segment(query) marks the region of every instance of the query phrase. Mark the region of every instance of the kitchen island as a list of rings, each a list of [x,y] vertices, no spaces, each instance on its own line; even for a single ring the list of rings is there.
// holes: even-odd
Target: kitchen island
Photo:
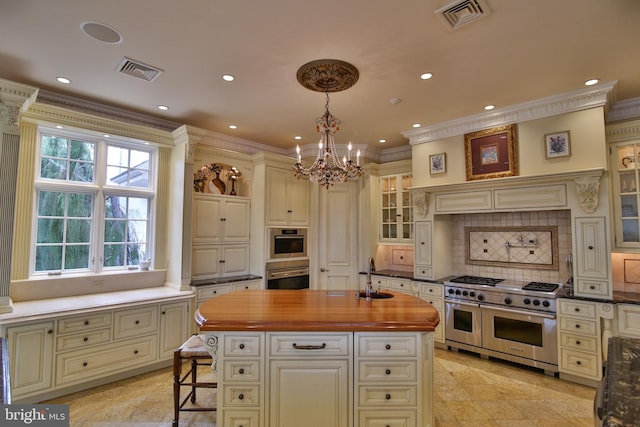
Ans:
[[[357,297],[354,291],[247,290],[223,295],[203,303],[196,312],[196,320],[214,357],[214,365],[218,373],[218,408],[217,421],[219,427],[300,427],[347,427],[386,426],[425,427],[434,425],[433,403],[433,332],[439,321],[437,310],[427,302],[405,294],[391,292],[392,298],[366,300]]]

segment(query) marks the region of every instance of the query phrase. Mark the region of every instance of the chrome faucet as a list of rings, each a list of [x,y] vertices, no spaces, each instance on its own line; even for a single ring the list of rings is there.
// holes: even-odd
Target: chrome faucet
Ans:
[[[368,261],[367,272],[366,281],[365,300],[367,301],[371,301],[372,289],[371,274],[373,273],[371,272],[375,270],[375,265],[373,257],[369,257]]]

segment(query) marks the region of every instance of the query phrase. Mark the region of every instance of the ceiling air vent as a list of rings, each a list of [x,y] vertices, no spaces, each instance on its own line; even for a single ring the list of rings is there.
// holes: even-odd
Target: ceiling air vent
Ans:
[[[119,72],[139,78],[148,81],[153,81],[164,71],[160,69],[125,57],[119,65],[117,69]]]
[[[491,13],[487,3],[483,0],[462,0],[451,3],[435,11],[435,13],[448,29],[454,30]]]

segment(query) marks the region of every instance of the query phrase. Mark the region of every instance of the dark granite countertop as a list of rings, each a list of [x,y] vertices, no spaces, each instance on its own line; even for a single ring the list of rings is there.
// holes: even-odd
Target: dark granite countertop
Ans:
[[[244,275],[224,277],[207,279],[195,280],[191,282],[191,286],[195,287],[209,285],[224,284],[243,281],[261,279],[261,276],[249,274],[250,275]]]
[[[436,283],[441,284],[445,283],[441,280],[424,279],[420,278],[415,278],[413,272],[385,269],[387,270],[377,270],[371,273],[374,275],[383,276],[394,278],[399,278],[428,283]],[[364,275],[368,274],[365,272],[361,272],[358,274]]]
[[[640,419],[640,339],[635,339],[619,337],[609,339],[608,349],[607,368],[605,375],[605,385],[603,391],[603,425],[611,427],[616,426],[629,426],[636,425]]]
[[[640,304],[640,294],[632,292],[614,291],[613,296],[614,302],[619,303]]]

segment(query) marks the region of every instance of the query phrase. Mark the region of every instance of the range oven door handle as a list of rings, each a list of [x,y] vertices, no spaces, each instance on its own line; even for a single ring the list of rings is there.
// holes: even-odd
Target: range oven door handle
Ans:
[[[529,316],[541,317],[551,319],[556,319],[555,314],[551,314],[538,312],[521,310],[513,309],[506,309],[494,306],[484,305],[483,308],[497,311],[507,313],[524,315]]]
[[[480,305],[476,303],[471,303],[453,300],[446,300],[445,299],[446,303],[453,304],[470,307],[479,307]]]
[[[302,276],[308,275],[309,273],[308,269],[301,269],[297,270],[276,271],[268,272],[268,279],[277,279],[293,277]]]

